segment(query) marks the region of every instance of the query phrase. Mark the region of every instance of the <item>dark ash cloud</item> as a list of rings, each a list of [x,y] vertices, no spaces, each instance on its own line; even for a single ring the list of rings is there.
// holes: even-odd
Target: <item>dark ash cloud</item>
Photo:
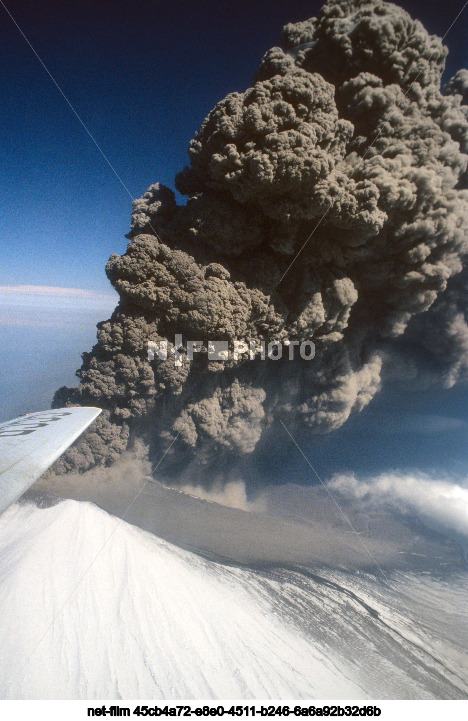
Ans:
[[[396,345],[406,343],[408,323],[413,346],[425,345],[445,385],[465,376],[467,340],[464,293],[450,281],[462,272],[467,250],[467,214],[468,111],[466,93],[468,71],[460,70],[441,92],[440,84],[447,48],[398,6],[376,0],[329,0],[316,18],[285,26],[280,45],[266,52],[251,88],[225,97],[209,114],[189,146],[190,164],[176,178],[177,189],[188,197],[187,206],[177,206],[173,192],[156,182],[134,205],[127,253],[111,256],[105,271],[121,299],[111,318],[98,326],[98,343],[83,358],[78,389],[59,389],[53,404],[98,404],[105,410],[92,428],[59,463],[62,470],[85,470],[95,465],[109,465],[136,442],[140,453],[158,461],[166,450],[166,472],[177,473],[195,458],[209,469],[213,458],[223,463],[252,452],[265,430],[278,418],[292,428],[303,423],[315,434],[339,428],[353,412],[363,409],[378,391]],[[147,360],[147,341],[168,340],[170,347],[177,332],[192,340],[313,340],[317,347],[316,360],[244,361],[209,362],[203,354],[177,368],[172,360]]]

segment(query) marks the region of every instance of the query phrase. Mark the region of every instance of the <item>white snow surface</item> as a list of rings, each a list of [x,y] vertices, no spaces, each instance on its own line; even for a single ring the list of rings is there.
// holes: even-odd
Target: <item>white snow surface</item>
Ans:
[[[0,698],[66,699],[313,698],[467,698],[468,692],[466,645],[459,632],[468,585],[453,590],[445,584],[436,584],[437,596],[431,578],[401,578],[398,592],[379,587],[365,573],[354,576],[333,570],[325,577],[292,569],[258,570],[219,564],[177,547],[104,512],[92,504],[68,500],[43,510],[31,504],[12,506],[0,519]],[[442,607],[444,625],[438,627]]]
[[[2,519],[0,531],[0,616],[2,620],[0,673],[2,698],[102,698],[278,697],[330,695],[349,697],[362,696],[362,689],[342,673],[320,649],[313,647],[279,619],[266,604],[258,604],[235,577],[222,567],[170,545],[111,516],[91,504],[68,501],[42,511],[31,505],[13,507]]]

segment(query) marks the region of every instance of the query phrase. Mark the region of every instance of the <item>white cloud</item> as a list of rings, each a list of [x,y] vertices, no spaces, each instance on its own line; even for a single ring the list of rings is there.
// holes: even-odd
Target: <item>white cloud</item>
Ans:
[[[110,313],[116,304],[117,294],[107,294],[87,289],[28,285],[0,286],[0,306],[3,308],[0,319],[1,326],[50,326],[59,327],[64,323],[69,326],[69,321],[65,318],[70,312],[77,313],[97,311],[101,314]],[[39,317],[41,312],[53,316],[63,316],[60,318]]]
[[[105,294],[91,290],[75,288],[48,286],[22,285],[14,286],[0,286],[0,295],[11,296],[25,295],[29,296],[54,297],[71,297],[86,298],[108,300],[114,300],[115,295]]]
[[[364,503],[390,506],[403,513],[417,516],[429,526],[450,532],[454,532],[468,539],[468,485],[433,478],[420,474],[401,474],[385,473],[368,480],[359,480],[351,475],[340,475],[333,478],[328,485],[330,489],[337,491],[343,496],[349,499],[356,499]]]
[[[67,296],[77,296],[81,298],[113,298],[113,296],[103,293],[99,293],[93,290],[88,290],[81,288],[63,288],[59,286],[45,285],[0,285],[0,293],[15,294],[39,295],[52,296],[50,295]]]

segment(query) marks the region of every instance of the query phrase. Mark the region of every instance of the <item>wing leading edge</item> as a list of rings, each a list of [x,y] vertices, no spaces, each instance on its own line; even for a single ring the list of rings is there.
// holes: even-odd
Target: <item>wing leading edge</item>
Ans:
[[[100,408],[84,407],[71,407],[29,414],[0,424],[0,513],[19,498],[40,476],[81,434],[101,412]]]

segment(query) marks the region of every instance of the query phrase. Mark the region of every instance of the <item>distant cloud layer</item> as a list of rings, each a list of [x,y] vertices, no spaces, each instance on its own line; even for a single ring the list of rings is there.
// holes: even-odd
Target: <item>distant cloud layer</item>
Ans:
[[[86,289],[46,286],[24,285],[14,285],[10,286],[0,286],[0,327],[21,327],[66,328],[74,325],[77,321],[77,315],[89,318],[90,314],[97,313],[101,314],[106,310],[110,313],[115,303],[115,294],[105,294]]]
[[[0,295],[9,296],[56,297],[68,297],[87,298],[99,300],[114,300],[116,296],[109,294],[103,294],[91,290],[75,288],[48,286],[24,285],[15,285],[11,286],[0,286]]]
[[[88,290],[81,288],[63,288],[59,286],[43,285],[0,285],[0,301],[4,301],[18,299],[29,299],[31,303],[36,301],[37,298],[47,298],[51,299],[58,298],[72,298],[92,301],[96,304],[104,302],[115,302],[115,294],[98,293],[93,290]]]

